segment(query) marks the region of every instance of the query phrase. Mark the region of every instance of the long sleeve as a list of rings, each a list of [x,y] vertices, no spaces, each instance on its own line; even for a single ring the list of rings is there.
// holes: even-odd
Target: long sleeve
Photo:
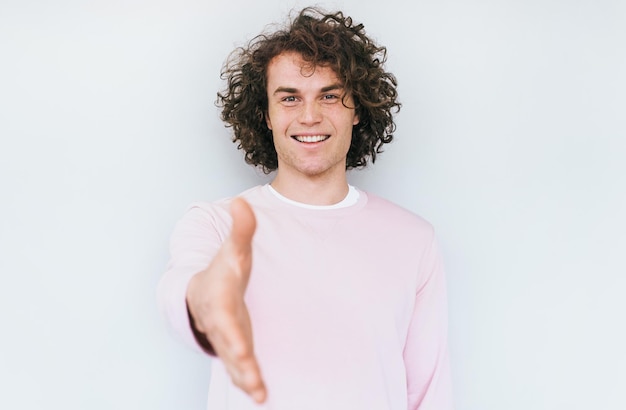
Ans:
[[[213,257],[220,248],[229,220],[228,213],[219,209],[210,213],[203,208],[207,205],[192,205],[176,225],[170,239],[170,257],[165,274],[161,278],[157,288],[157,300],[161,311],[172,331],[187,344],[198,351],[202,351],[193,335],[189,321],[186,305],[186,291],[190,280],[196,273],[206,269]],[[213,216],[224,212],[225,220],[219,220]]]
[[[408,410],[449,410],[453,408],[451,386],[451,377],[447,339],[447,299],[445,275],[440,253],[436,242],[433,238],[432,246],[426,251],[420,267],[423,277],[418,286],[414,308],[404,352],[404,359],[407,371]]]

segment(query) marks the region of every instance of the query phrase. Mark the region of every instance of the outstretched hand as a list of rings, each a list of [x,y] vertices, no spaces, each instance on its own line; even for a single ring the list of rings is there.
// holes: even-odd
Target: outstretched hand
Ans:
[[[244,301],[244,295],[249,280],[252,262],[252,240],[256,227],[256,220],[250,205],[242,198],[235,198],[231,204],[230,211],[233,221],[231,232],[206,270],[197,274],[191,279],[187,291],[187,303],[197,329],[207,337],[218,356],[224,364],[234,384],[240,388],[258,403],[264,402],[267,396],[267,391],[254,353],[252,331],[248,311]]]

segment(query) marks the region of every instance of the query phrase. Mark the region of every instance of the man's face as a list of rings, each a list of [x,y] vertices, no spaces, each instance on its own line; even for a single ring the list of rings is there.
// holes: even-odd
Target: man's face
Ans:
[[[351,96],[344,98],[345,105],[341,102],[344,92],[343,85],[331,68],[322,66],[312,67],[304,62],[298,53],[283,53],[270,60],[267,71],[268,111],[266,115],[267,126],[272,130],[274,143],[278,157],[278,171],[281,176],[305,176],[310,178],[319,176],[344,177],[345,173],[347,152],[350,146],[353,126],[359,122]]]

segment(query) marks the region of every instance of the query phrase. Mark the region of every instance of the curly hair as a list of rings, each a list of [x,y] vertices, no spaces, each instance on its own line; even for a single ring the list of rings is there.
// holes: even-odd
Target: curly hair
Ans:
[[[261,167],[266,174],[279,168],[271,130],[267,126],[265,119],[268,107],[267,90],[267,67],[273,58],[285,52],[297,52],[309,65],[330,67],[343,83],[346,94],[352,96],[359,123],[353,127],[351,144],[347,156],[346,169],[365,167],[370,159],[374,162],[377,154],[382,152],[383,145],[392,141],[395,124],[392,111],[399,112],[401,105],[397,100],[397,81],[394,75],[384,70],[387,48],[378,45],[365,34],[363,24],[354,24],[352,18],[339,11],[328,14],[317,8],[306,7],[284,28],[269,34],[262,34],[252,39],[246,46],[235,49],[222,67],[221,78],[227,82],[226,88],[217,94],[216,105],[222,109],[221,116],[227,127],[233,127],[233,140],[245,153],[245,161],[249,164]]]

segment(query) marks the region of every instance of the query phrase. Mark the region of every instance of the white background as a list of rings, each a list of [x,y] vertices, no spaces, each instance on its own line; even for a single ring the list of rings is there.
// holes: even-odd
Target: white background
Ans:
[[[397,119],[396,139],[371,169],[351,174],[352,183],[398,202],[433,222],[445,250],[450,295],[450,334],[456,401],[458,410],[626,409],[625,299],[626,279],[626,3],[620,0],[421,0],[348,0],[332,3],[365,24],[367,32],[389,48],[389,69],[397,75],[403,108]],[[229,196],[268,178],[244,164],[214,106],[220,67],[228,52],[262,30],[267,22],[282,21],[294,2],[241,0],[71,1],[0,0],[0,409],[204,409],[209,360],[189,351],[168,333],[155,304],[155,287],[167,261],[167,242],[173,225],[191,201]]]

